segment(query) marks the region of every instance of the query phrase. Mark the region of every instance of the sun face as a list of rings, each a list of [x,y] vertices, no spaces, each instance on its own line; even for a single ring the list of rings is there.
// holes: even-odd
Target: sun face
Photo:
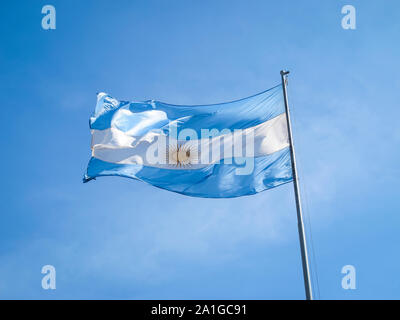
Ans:
[[[174,145],[169,145],[166,156],[167,163],[179,167],[189,166],[194,163],[195,163],[196,158],[193,151],[193,147],[187,144],[178,144]]]

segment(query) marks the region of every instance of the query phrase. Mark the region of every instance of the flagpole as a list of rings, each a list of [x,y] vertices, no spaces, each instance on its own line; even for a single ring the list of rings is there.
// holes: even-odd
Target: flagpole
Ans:
[[[308,260],[306,240],[303,221],[302,210],[301,206],[299,185],[296,165],[295,156],[295,152],[293,142],[291,126],[290,115],[286,86],[287,76],[289,73],[289,71],[284,71],[280,71],[282,83],[285,106],[288,131],[288,135],[290,148],[291,161],[293,181],[295,197],[297,213],[298,229],[300,244],[302,263],[303,274],[306,297],[306,300],[313,300],[312,292]]]

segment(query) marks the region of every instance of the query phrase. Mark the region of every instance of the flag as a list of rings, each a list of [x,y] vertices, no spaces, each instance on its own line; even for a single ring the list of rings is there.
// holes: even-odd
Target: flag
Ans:
[[[118,176],[136,179],[160,188],[190,196],[210,198],[228,198],[254,194],[292,181],[292,174],[286,117],[282,84],[260,93],[243,99],[230,102],[210,105],[174,105],[152,100],[137,102],[119,101],[105,93],[98,93],[96,109],[90,119],[90,128],[92,136],[91,149],[91,156],[84,179],[84,183],[101,176]]]

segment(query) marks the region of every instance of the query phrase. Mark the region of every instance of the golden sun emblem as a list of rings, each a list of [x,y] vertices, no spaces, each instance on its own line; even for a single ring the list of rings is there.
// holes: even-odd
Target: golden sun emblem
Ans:
[[[196,158],[195,154],[193,146],[186,144],[177,144],[175,145],[169,145],[169,148],[167,149],[166,156],[167,163],[179,167],[183,167],[192,165],[192,164],[196,163]]]

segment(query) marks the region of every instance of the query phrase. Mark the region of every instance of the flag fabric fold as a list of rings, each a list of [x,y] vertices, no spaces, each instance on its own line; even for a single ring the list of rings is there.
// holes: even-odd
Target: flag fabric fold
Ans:
[[[190,196],[212,198],[228,198],[254,194],[280,185],[292,181],[292,174],[285,109],[283,97],[282,86],[277,86],[247,98],[221,104],[189,106],[173,105],[153,100],[138,102],[119,101],[104,93],[98,93],[96,109],[90,119],[90,126],[92,137],[91,149],[92,153],[84,179],[84,183],[100,176],[118,176],[131,178],[143,181],[157,187]]]

